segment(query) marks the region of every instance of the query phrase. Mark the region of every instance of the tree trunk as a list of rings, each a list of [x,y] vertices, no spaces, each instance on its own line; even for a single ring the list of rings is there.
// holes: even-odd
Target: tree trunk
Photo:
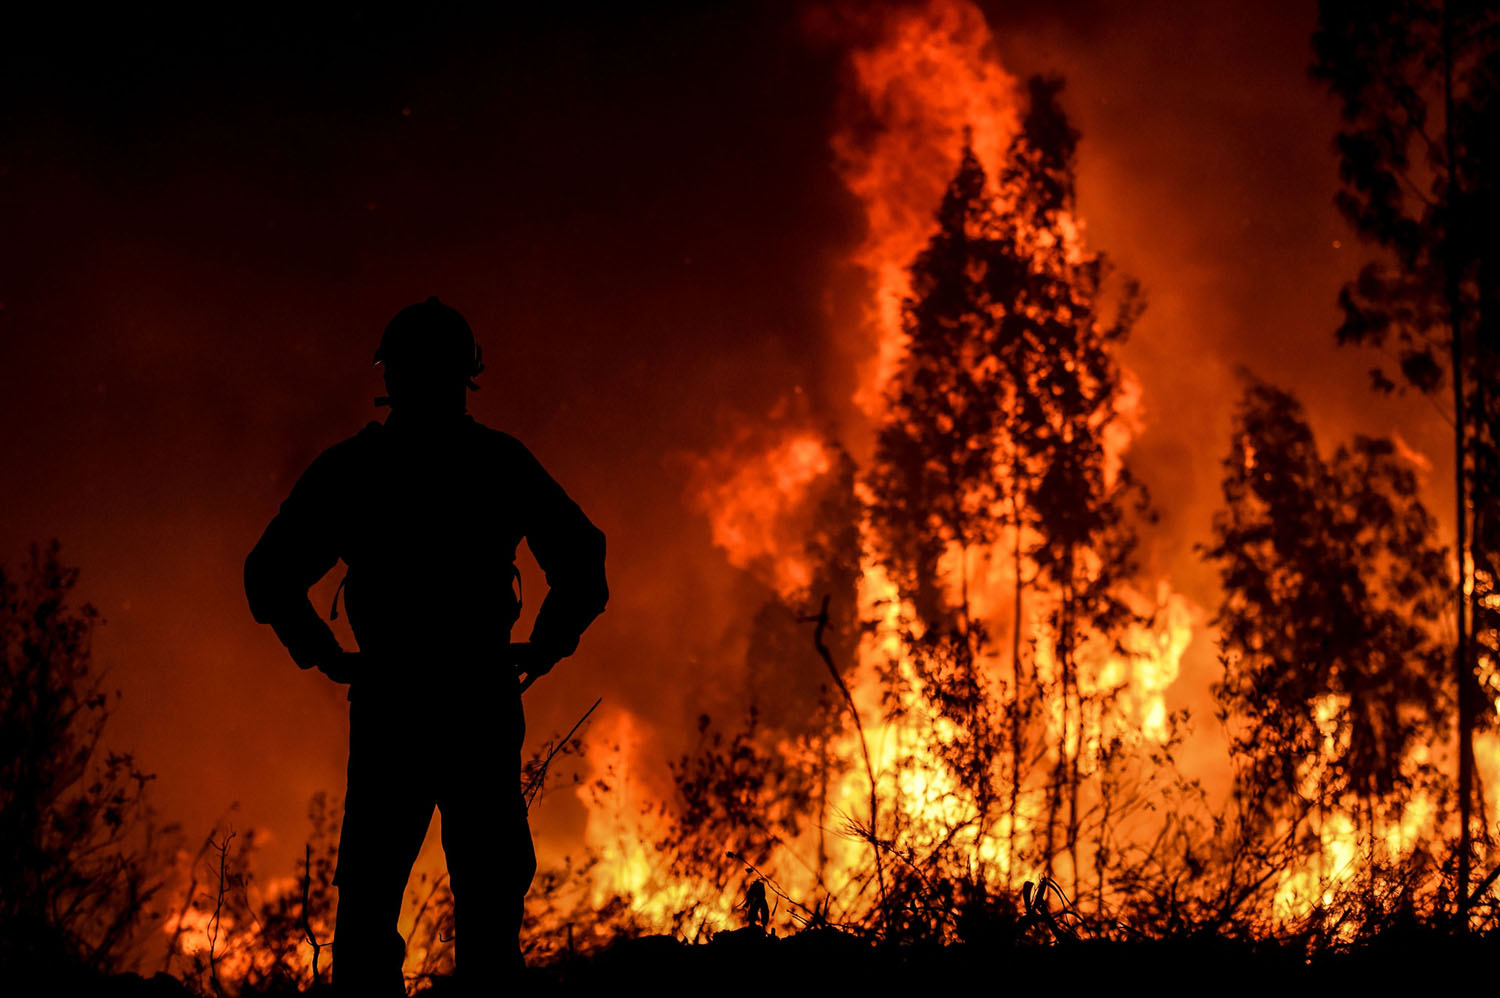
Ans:
[[[1010,727],[1011,785],[1009,804],[1008,850],[1008,864],[1007,875],[1013,877],[1015,868],[1015,845],[1019,798],[1021,790],[1022,690],[1022,673],[1020,657],[1021,633],[1021,618],[1023,606],[1021,526],[1018,495],[1012,490],[1012,513],[1015,530],[1013,552],[1014,574],[1014,594],[1012,640],[1012,672],[1013,676]]]
[[[1450,211],[1444,237],[1444,276],[1450,334],[1450,358],[1455,412],[1454,427],[1456,538],[1457,567],[1455,592],[1456,630],[1454,669],[1457,684],[1459,757],[1458,765],[1459,837],[1457,908],[1460,931],[1467,931],[1469,885],[1471,878],[1472,810],[1474,775],[1473,733],[1476,712],[1470,687],[1473,679],[1468,652],[1468,576],[1470,557],[1467,524],[1467,419],[1462,314],[1458,267],[1452,230],[1454,214],[1459,199],[1458,180],[1455,167],[1456,143],[1453,127],[1453,83],[1452,26],[1446,3],[1442,11],[1442,39],[1447,200]]]
[[[1072,868],[1074,897],[1078,896],[1083,882],[1079,858],[1079,758],[1082,749],[1084,721],[1074,654],[1074,645],[1076,640],[1074,614],[1076,608],[1073,585],[1073,563],[1070,551],[1067,561],[1067,580],[1064,597],[1065,639],[1065,703],[1071,702],[1074,721],[1074,743],[1068,759],[1068,817],[1067,840]]]

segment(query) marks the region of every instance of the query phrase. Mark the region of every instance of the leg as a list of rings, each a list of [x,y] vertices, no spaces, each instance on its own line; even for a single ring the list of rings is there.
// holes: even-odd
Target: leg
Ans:
[[[455,956],[462,951],[461,975],[467,982],[505,980],[524,967],[519,938],[524,914],[524,900],[537,866],[524,804],[517,794],[507,804],[502,791],[491,801],[474,801],[480,809],[451,803],[442,809],[442,839],[455,905]]]
[[[455,905],[455,945],[462,941],[461,977],[469,986],[494,987],[509,981],[525,966],[519,946],[525,895],[536,870],[536,861],[524,801],[518,792],[520,747],[525,733],[518,700],[500,707],[500,713],[511,713],[509,723],[497,723],[495,716],[463,718],[455,739],[459,744],[438,802],[442,817],[442,839]]]
[[[396,929],[406,885],[431,819],[435,801],[412,760],[409,725],[403,727],[397,706],[358,700],[352,705],[348,781],[335,882],[340,891],[332,953],[334,981],[340,993],[378,998],[406,994],[402,969],[406,944]]]

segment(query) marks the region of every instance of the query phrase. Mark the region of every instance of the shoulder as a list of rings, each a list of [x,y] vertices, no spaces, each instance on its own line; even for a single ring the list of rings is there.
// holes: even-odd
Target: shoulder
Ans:
[[[355,434],[336,443],[322,451],[309,466],[303,476],[303,481],[321,484],[337,481],[365,462],[380,446],[384,428],[381,423],[372,421]]]
[[[487,426],[475,420],[473,424],[473,432],[481,447],[497,459],[510,462],[537,463],[529,449],[516,437],[506,432]]]
[[[517,494],[533,500],[550,497],[561,489],[546,468],[523,442],[511,434],[484,426],[476,421],[474,425],[485,442],[485,458],[495,474],[507,481]]]
[[[336,443],[324,450],[314,462],[332,465],[338,465],[357,460],[379,447],[385,434],[385,427],[379,421],[371,421],[355,434]]]

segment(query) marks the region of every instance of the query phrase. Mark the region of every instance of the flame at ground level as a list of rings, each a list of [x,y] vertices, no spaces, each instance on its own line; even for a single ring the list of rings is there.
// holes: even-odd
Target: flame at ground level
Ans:
[[[835,775],[805,815],[798,835],[777,839],[775,857],[764,868],[804,922],[815,908],[834,920],[868,916],[877,869],[872,839],[893,867],[909,862],[925,848],[966,854],[969,874],[1003,896],[1046,871],[1106,912],[1115,900],[1103,873],[1115,856],[1148,846],[1167,832],[1157,812],[1170,794],[1191,797],[1193,774],[1228,771],[1225,758],[1174,758],[1185,729],[1167,699],[1192,641],[1214,642],[1209,615],[1162,577],[1138,580],[1117,593],[1139,620],[1113,641],[1083,641],[1066,675],[1054,652],[1056,596],[1024,584],[1020,618],[1013,611],[1018,583],[1014,552],[1034,539],[1005,532],[991,545],[950,546],[937,569],[949,594],[995,637],[975,671],[986,710],[1035,710],[1023,729],[1028,756],[977,779],[959,771],[966,740],[985,725],[933,713],[934,697],[911,641],[913,612],[869,550],[867,521],[857,587],[858,616],[865,626],[852,663],[842,663],[849,703],[830,697],[834,720],[821,745],[787,736],[773,746],[778,756]],[[1015,81],[998,63],[983,14],[966,0],[933,0],[859,20],[849,60],[852,99],[862,110],[832,138],[841,175],[865,211],[866,233],[848,262],[864,274],[869,292],[860,313],[838,319],[833,335],[859,368],[853,402],[863,421],[847,428],[856,454],[887,413],[890,387],[906,347],[902,309],[911,289],[908,267],[934,230],[934,210],[955,169],[966,133],[989,176],[996,176],[1019,123]],[[821,594],[808,589],[815,572],[805,542],[809,511],[831,468],[831,441],[804,425],[772,423],[702,461],[692,503],[709,517],[715,544],[786,604],[810,614]],[[661,790],[618,778],[633,768],[631,732],[644,723],[620,712],[607,748],[588,753],[592,776],[613,775],[618,804],[591,807],[587,841],[601,857],[593,898],[623,895],[646,924],[667,931],[685,908],[696,906],[701,922],[723,928],[735,923],[732,894],[668,874],[668,859],[652,851],[672,817]],[[1441,804],[1422,793],[1368,828],[1340,812],[1318,817],[1312,858],[1275,876],[1266,924],[1299,918],[1355,882],[1367,860],[1400,861],[1433,839]],[[1125,370],[1116,407],[1103,431],[1106,479],[1117,479],[1149,417],[1139,380]],[[1063,849],[1054,844],[1060,804],[1049,788],[1065,770],[1075,787],[1072,841]],[[1083,219],[1063,218],[1069,259],[1081,254]],[[1481,769],[1493,782],[1493,746],[1481,754]],[[1304,779],[1316,782],[1322,759],[1306,763]],[[725,828],[725,850],[735,851],[736,829]],[[1129,814],[1109,813],[1124,800]]]

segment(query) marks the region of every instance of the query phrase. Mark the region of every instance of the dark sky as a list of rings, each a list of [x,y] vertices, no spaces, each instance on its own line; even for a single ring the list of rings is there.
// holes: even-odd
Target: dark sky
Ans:
[[[825,145],[838,53],[801,45],[797,19],[752,10],[683,8],[633,16],[517,20],[347,14],[273,21],[49,23],[7,33],[7,114],[0,154],[0,378],[0,465],[6,477],[0,551],[13,564],[30,540],[58,536],[107,620],[97,649],[125,694],[112,736],[140,750],[172,815],[201,830],[237,799],[242,821],[295,836],[310,792],[342,789],[342,692],[296,670],[244,609],[239,563],[297,475],[320,450],[380,415],[370,357],[383,324],[397,308],[435,293],[464,310],[486,350],[487,369],[472,411],[523,438],[609,535],[613,600],[573,673],[651,679],[538,689],[530,700],[534,730],[562,727],[596,695],[680,716],[678,682],[738,605],[738,581],[683,509],[684,461],[718,439],[717,421],[764,411],[793,381],[818,377],[821,286],[860,219],[829,168]]]
[[[341,789],[345,731],[341,691],[295,669],[244,607],[239,565],[296,476],[319,451],[379,415],[370,356],[384,322],[400,307],[436,293],[469,316],[489,363],[471,411],[523,439],[609,535],[612,603],[576,659],[528,699],[534,731],[562,729],[598,695],[684,729],[720,679],[703,668],[734,648],[759,593],[719,557],[683,495],[692,459],[802,385],[815,412],[847,417],[849,376],[830,343],[830,295],[864,220],[836,173],[828,145],[848,87],[840,45],[811,39],[793,5],[689,5],[600,14],[569,7],[549,15],[338,12],[281,17],[215,11],[192,23],[148,15],[6,15],[0,61],[0,560],[14,565],[30,540],[58,537],[107,620],[96,649],[124,694],[112,737],[139,750],[169,814],[199,834],[234,800],[244,822],[273,830],[273,856],[290,860],[310,793]],[[1082,131],[1080,198],[1090,240],[1143,282],[1151,306],[1125,356],[1143,382],[1147,429],[1133,454],[1163,513],[1163,532],[1147,549],[1154,569],[1208,607],[1213,585],[1191,551],[1207,530],[1239,364],[1299,391],[1324,436],[1398,431],[1442,470],[1441,422],[1418,402],[1380,400],[1364,388],[1370,357],[1333,348],[1334,294],[1357,260],[1334,209],[1333,106],[1305,77],[1312,4],[986,4],[1001,59],[1011,73],[1060,72],[1070,80],[1065,102]],[[1182,702],[1200,702],[1214,651],[1195,641]],[[578,806],[560,798],[540,820],[561,831],[578,821]]]

